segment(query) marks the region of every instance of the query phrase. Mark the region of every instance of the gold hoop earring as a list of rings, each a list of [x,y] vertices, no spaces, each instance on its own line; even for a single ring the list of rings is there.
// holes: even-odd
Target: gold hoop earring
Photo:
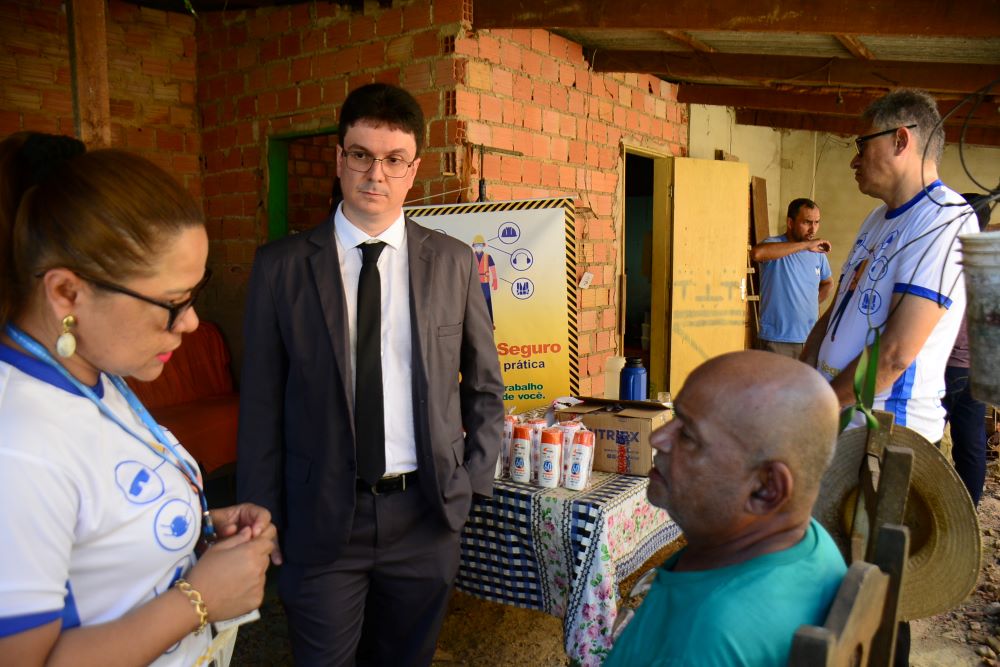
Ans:
[[[75,353],[77,345],[77,341],[71,329],[76,326],[76,321],[74,315],[68,315],[62,319],[62,332],[57,339],[56,344],[56,351],[59,356],[63,358],[67,358],[72,357]]]

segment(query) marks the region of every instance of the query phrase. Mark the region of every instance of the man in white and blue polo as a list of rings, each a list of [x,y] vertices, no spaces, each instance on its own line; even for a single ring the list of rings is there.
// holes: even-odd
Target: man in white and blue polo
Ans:
[[[810,332],[818,317],[818,305],[826,298],[833,286],[830,267],[826,255],[832,247],[828,240],[816,238],[820,223],[820,210],[815,202],[806,198],[798,198],[789,203],[787,211],[785,234],[769,237],[752,248],[750,257],[761,265],[761,317],[759,329],[759,348],[797,359]]]

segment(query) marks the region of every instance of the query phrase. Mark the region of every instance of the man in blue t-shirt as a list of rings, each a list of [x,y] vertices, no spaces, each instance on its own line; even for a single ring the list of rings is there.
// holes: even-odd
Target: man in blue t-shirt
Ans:
[[[684,533],[688,545],[661,567],[645,599],[615,643],[604,667],[688,667],[785,666],[796,629],[804,624],[821,626],[846,571],[845,562],[828,532],[810,516],[824,472],[829,462],[837,439],[838,403],[833,390],[819,373],[800,362],[761,351],[741,351],[714,358],[694,370],[674,402],[675,418],[650,436],[656,453],[647,491],[651,504],[665,508]]]
[[[826,298],[833,286],[830,267],[826,255],[831,249],[830,241],[816,238],[820,223],[820,210],[815,202],[806,198],[797,198],[788,205],[785,234],[769,237],[752,248],[750,257],[761,265],[761,318],[759,328],[759,348],[798,359],[809,333],[818,318],[818,305]]]

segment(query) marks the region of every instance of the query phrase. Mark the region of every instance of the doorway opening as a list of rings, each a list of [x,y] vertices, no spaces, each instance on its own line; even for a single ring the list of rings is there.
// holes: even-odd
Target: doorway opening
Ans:
[[[319,225],[327,219],[331,210],[331,204],[337,184],[336,173],[336,147],[338,139],[337,128],[325,128],[319,130],[268,137],[268,235],[270,240],[305,231]]]
[[[624,311],[622,337],[622,355],[628,357],[642,357],[645,368],[649,369],[650,357],[652,286],[653,276],[654,162],[652,158],[626,152],[625,177],[625,204],[623,258],[624,288]]]

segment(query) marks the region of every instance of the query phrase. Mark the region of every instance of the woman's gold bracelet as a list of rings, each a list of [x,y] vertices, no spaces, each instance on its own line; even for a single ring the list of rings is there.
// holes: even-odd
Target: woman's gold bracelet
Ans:
[[[208,623],[209,616],[206,605],[200,593],[191,586],[189,582],[180,577],[175,583],[175,587],[185,594],[193,606],[199,617],[200,622],[199,626],[194,634],[199,634],[204,631]]]

